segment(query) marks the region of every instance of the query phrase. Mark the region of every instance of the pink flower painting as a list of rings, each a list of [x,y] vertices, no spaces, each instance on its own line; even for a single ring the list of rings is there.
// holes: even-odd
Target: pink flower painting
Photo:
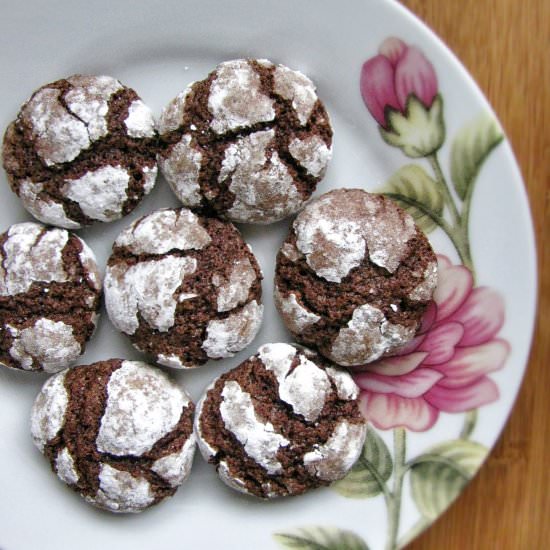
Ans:
[[[371,137],[374,128],[386,144],[399,149],[407,158],[416,160],[400,167],[378,191],[396,202],[410,214],[425,233],[436,231],[445,233],[462,263],[454,265],[447,256],[438,255],[439,270],[438,285],[417,336],[395,356],[385,357],[354,370],[354,378],[360,389],[360,407],[369,424],[363,453],[347,476],[333,485],[337,492],[348,498],[384,498],[387,514],[386,550],[396,550],[402,547],[448,507],[487,457],[487,448],[475,439],[479,408],[499,400],[499,389],[490,374],[503,368],[510,353],[510,344],[498,335],[505,322],[504,301],[496,291],[486,286],[475,286],[476,268],[471,246],[470,211],[483,164],[503,140],[502,131],[490,113],[482,112],[459,128],[446,126],[444,110],[457,108],[450,102],[444,104],[444,90],[452,84],[444,80],[438,81],[435,67],[442,63],[442,58],[429,60],[419,47],[390,36],[381,44],[376,54],[362,63],[359,78],[359,91],[370,115],[365,113],[365,132]],[[313,546],[366,548],[367,544],[351,533],[341,530],[328,536],[324,526],[314,530],[303,529],[297,534],[283,534],[280,538],[288,548],[311,541]],[[411,497],[420,515],[420,521],[401,537],[402,502]],[[461,414],[461,428],[458,434],[451,429],[441,413]],[[411,453],[408,440],[429,442],[422,452]],[[433,427],[439,419],[442,429],[419,436]],[[381,437],[378,431],[392,429],[392,437]],[[410,497],[403,492],[408,477]]]
[[[379,54],[363,63],[360,78],[360,89],[362,97],[370,113],[378,123],[381,135],[388,144],[401,148],[406,155],[412,158],[424,157],[432,154],[440,148],[445,138],[445,130],[442,109],[442,99],[438,92],[438,83],[434,68],[430,62],[418,48],[406,44],[398,38],[390,37],[383,42],[379,49]]]
[[[402,40],[391,36],[383,42],[379,48],[379,55],[367,60],[363,65],[360,78],[360,88],[363,99],[369,111],[379,124],[389,130],[389,122],[386,117],[387,111],[390,108],[405,114],[408,98],[412,94],[429,110],[438,92],[437,78],[433,67],[421,51],[415,47],[406,45]]]
[[[488,287],[473,287],[472,273],[463,265],[453,265],[447,257],[438,255],[440,278],[432,306],[426,314],[420,335],[399,355],[379,360],[366,366],[366,370],[356,375],[355,379],[361,390],[361,407],[366,418],[380,429],[405,427],[413,431],[424,431],[430,429],[438,418],[440,412],[457,413],[469,411],[497,400],[499,395],[497,386],[488,375],[502,367],[509,353],[509,344],[496,336],[504,321],[504,304],[499,295]]]

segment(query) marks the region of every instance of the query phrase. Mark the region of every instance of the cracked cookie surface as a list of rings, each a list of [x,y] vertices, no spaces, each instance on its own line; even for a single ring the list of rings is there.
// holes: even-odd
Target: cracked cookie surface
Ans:
[[[420,329],[421,321],[437,284],[437,266],[436,257],[426,237],[416,225],[412,217],[387,198],[357,189],[339,189],[327,193],[310,203],[297,217],[286,240],[277,255],[274,293],[275,303],[287,327],[298,342],[315,349],[336,363],[348,367],[357,367],[397,350],[411,340]]]
[[[96,222],[110,222],[130,213],[153,187],[157,173],[156,152],[157,134],[152,113],[134,91],[109,76],[74,75],[46,85],[37,90],[22,107],[15,121],[8,126],[3,140],[3,164],[12,190],[18,195],[26,209],[36,218],[45,223],[73,229]]]
[[[101,290],[101,279],[94,254],[82,239],[64,229],[54,228],[31,222],[13,224],[7,231],[0,235],[0,365],[28,371],[56,372],[69,366],[84,352],[86,342],[92,337],[97,321]]]
[[[113,324],[130,338],[135,347],[163,365],[181,369],[199,366],[211,359],[229,357],[243,349],[252,341],[260,327],[263,311],[261,303],[261,271],[251,250],[233,224],[209,217],[199,216],[185,208],[159,210],[135,221],[117,237],[107,266],[105,280],[105,299],[107,311]]]
[[[366,435],[366,425],[357,405],[358,389],[350,375],[345,371],[333,366],[316,353],[284,343],[273,343],[260,347],[258,353],[231,371],[221,375],[209,386],[198,404],[195,419],[195,432],[201,453],[205,459],[214,464],[221,480],[235,490],[262,498],[297,495],[310,489],[328,484],[345,476],[360,455]]]
[[[221,63],[206,79],[193,83],[170,102],[161,115],[159,122],[161,148],[158,156],[160,168],[178,198],[189,208],[205,208],[235,222],[271,223],[297,212],[310,197],[323,177],[332,154],[332,131],[328,115],[310,79],[301,73],[265,60],[238,59]]]
[[[93,505],[115,513],[139,512],[174,494],[190,473],[195,449],[195,438],[193,432],[194,405],[185,392],[171,381],[163,372],[142,362],[112,359],[62,371],[51,377],[45,384],[35,400],[31,415],[31,431],[34,443],[50,462],[52,469],[60,479]]]

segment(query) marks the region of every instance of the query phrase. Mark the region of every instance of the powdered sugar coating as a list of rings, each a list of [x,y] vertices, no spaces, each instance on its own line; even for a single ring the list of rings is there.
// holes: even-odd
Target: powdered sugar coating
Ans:
[[[152,465],[151,469],[169,483],[173,487],[177,487],[183,483],[190,474],[194,455],[196,441],[193,432],[185,442],[180,451],[171,454],[156,460]]]
[[[122,84],[116,79],[110,76],[104,75],[97,75],[75,74],[67,78],[67,80],[74,88],[81,89],[88,95],[80,100],[83,101],[88,101],[89,98],[95,97],[99,99],[106,100],[110,99],[111,96],[123,88]]]
[[[298,365],[285,378],[279,382],[279,394],[282,400],[290,404],[294,412],[301,415],[308,421],[312,422],[316,420],[323,409],[327,395],[331,390],[330,382],[325,372],[303,356],[300,356]]]
[[[48,166],[72,161],[95,141],[105,136],[108,130],[106,117],[109,109],[109,102],[113,94],[122,89],[120,82],[108,76],[96,76],[75,75],[66,79],[72,86],[61,99],[62,91],[53,87],[45,87],[36,92],[22,109],[20,116],[31,128],[37,153]]]
[[[109,109],[109,102],[113,94],[122,89],[122,86],[118,80],[108,76],[99,76],[75,75],[67,79],[73,87],[67,91],[64,97],[64,101],[68,109],[80,120],[85,123],[89,134],[90,142],[95,141],[105,136],[108,132],[106,116]]]
[[[228,280],[224,279],[217,274],[212,275],[212,284],[218,288],[217,299],[217,308],[218,312],[222,312],[229,311],[246,302],[248,298],[250,288],[257,279],[256,273],[248,258],[244,258],[236,261],[233,265]]]
[[[13,339],[9,352],[13,359],[17,361],[23,369],[32,369],[34,360],[38,363],[43,371],[50,373],[57,372],[71,365],[82,352],[81,344],[74,338],[72,327],[60,321],[55,321],[45,318],[39,318],[32,326],[19,330],[8,325],[8,329]]]
[[[281,246],[280,252],[292,262],[296,262],[302,258],[303,254],[297,249],[295,245],[291,243],[286,242]]]
[[[343,400],[354,400],[358,398],[359,394],[359,389],[350,375],[345,370],[327,366],[325,370],[328,375],[334,384],[336,385],[338,397]]]
[[[317,275],[331,282],[340,282],[355,267],[360,265],[367,253],[371,262],[384,268],[391,273],[395,272],[407,250],[407,243],[416,234],[416,227],[411,216],[405,213],[391,201],[358,189],[339,189],[327,193],[310,203],[296,219],[293,225],[297,240],[297,247],[306,257],[307,262]]]
[[[155,184],[158,173],[158,169],[157,165],[151,166],[153,167],[145,166],[142,168],[143,180],[143,191],[145,195],[149,194],[153,188]]]
[[[189,134],[184,134],[179,141],[173,147],[167,157],[159,156],[159,163],[162,171],[165,177],[176,196],[184,205],[189,207],[198,206],[201,202],[201,194],[199,183],[199,176],[201,168],[202,155],[198,149],[192,147],[192,136]]]
[[[104,284],[105,288],[105,302],[109,318],[118,329],[127,334],[133,334],[139,326],[138,312],[150,326],[162,332],[173,326],[178,298],[176,291],[186,277],[196,271],[196,260],[190,257],[168,256],[156,260],[143,261],[134,265],[118,264],[107,267]]]
[[[250,494],[246,487],[245,483],[239,478],[234,476],[232,474],[229,466],[225,460],[221,460],[217,467],[217,473],[220,479],[229,487],[243,494]]]
[[[291,442],[281,435],[275,432],[272,424],[257,418],[250,394],[244,391],[236,381],[227,381],[222,391],[223,401],[220,406],[220,412],[226,429],[231,432],[244,447],[245,452],[270,474],[275,474],[281,471],[282,466],[277,457],[277,453],[280,448],[287,445]]]
[[[302,74],[281,65],[277,66],[265,59],[237,59],[222,63],[203,80],[192,84],[169,103],[163,111],[159,125],[161,141],[165,146],[157,155],[160,167],[179,199],[187,206],[209,206],[223,218],[242,223],[273,223],[298,211],[310,197],[324,172],[331,155],[332,130],[323,105],[319,102],[312,82]]]
[[[115,246],[124,247],[134,254],[164,254],[174,249],[183,250],[202,249],[211,242],[211,237],[201,224],[197,216],[189,210],[185,209],[176,210],[166,209],[157,211],[137,220],[121,232],[115,242]]]
[[[236,228],[228,222],[196,214],[185,208],[159,210],[139,219],[120,233],[115,242],[108,264],[105,280],[105,300],[108,313],[116,327],[130,336],[135,347],[153,357],[160,364],[179,369],[194,368],[207,362],[209,358],[228,357],[241,350],[255,335],[261,322],[263,308],[260,304],[261,290],[259,268],[253,255],[247,248]]]
[[[2,246],[4,259],[0,268],[0,295],[7,296],[27,292],[34,281],[50,282],[54,281],[63,282],[67,280],[62,258],[62,251],[69,238],[68,232],[61,229],[45,229],[42,225],[31,222],[24,222],[10,226],[8,233],[8,237]]]
[[[285,297],[280,291],[277,285],[274,286],[274,297],[275,303],[283,318],[286,325],[291,332],[298,334],[302,333],[309,327],[319,321],[321,317],[311,312],[299,303],[295,293],[291,292]]]
[[[294,224],[297,240],[297,247],[306,257],[306,261],[318,276],[332,282],[339,282],[355,267],[361,264],[365,255],[366,245],[364,238],[362,237],[359,224],[352,221],[334,220],[321,217],[319,212],[308,212],[308,216],[298,217]],[[313,211],[316,206],[311,205]]]
[[[155,134],[155,123],[152,111],[142,100],[138,99],[131,103],[128,109],[128,115],[124,122],[127,129],[127,133],[132,137],[138,138],[153,137]]]
[[[193,405],[186,393],[176,385],[161,371],[141,362],[112,359],[63,371],[49,379],[38,396],[33,407],[31,422],[33,439],[36,445],[49,460],[54,470],[62,480],[76,490],[90,503],[113,512],[138,512],[173,494],[189,473],[195,448],[195,438],[192,431]]]
[[[284,344],[268,344],[259,348],[259,357],[269,371],[273,371],[279,383],[279,397],[291,406],[295,414],[300,414],[308,421],[312,422],[316,420],[324,406],[327,395],[331,390],[330,382],[326,373],[303,355],[299,355],[299,364],[290,372],[291,367],[296,351],[294,347]]]
[[[81,227],[81,224],[72,220],[67,216],[61,203],[48,199],[43,199],[39,196],[44,187],[42,182],[34,182],[27,179],[20,182],[19,195],[24,206],[35,218],[44,223],[58,226],[69,229],[77,229]]]
[[[164,107],[161,113],[158,124],[158,130],[162,134],[177,130],[179,129],[182,123],[186,98],[191,91],[194,82],[187,86],[187,88],[182,91]]]
[[[288,372],[297,353],[297,349],[292,345],[284,343],[269,343],[261,346],[258,350],[258,357],[264,365],[266,369],[272,371],[278,380],[284,378]]]
[[[101,464],[99,476],[99,489],[95,497],[87,497],[86,500],[90,503],[98,507],[117,513],[136,513],[141,511],[151,505],[154,501],[154,497],[149,483],[146,479],[134,477],[128,472],[114,468],[108,464]]]
[[[269,59],[265,58],[261,58],[255,60],[257,64],[261,66],[266,68],[270,68],[274,67],[274,64]]]
[[[65,378],[68,371],[65,370],[51,377],[46,381],[34,402],[31,413],[31,433],[33,441],[36,446],[42,453],[47,442],[55,437],[64,424],[65,414],[67,408],[69,397],[64,384]]]
[[[425,301],[430,300],[437,285],[438,277],[438,270],[436,262],[430,262],[426,267],[422,275],[423,279],[422,282],[417,285],[409,295],[409,299],[416,301]]]
[[[59,478],[67,484],[72,485],[77,483],[79,479],[79,475],[76,469],[75,462],[68,449],[65,446],[57,455],[55,463],[56,472]]]
[[[31,221],[13,225],[2,235],[3,242],[0,248],[0,295],[6,298],[4,309],[0,316],[0,330],[6,335],[0,347],[0,357],[3,365],[30,371],[56,372],[71,365],[84,350],[85,343],[92,335],[101,286],[101,280],[94,254],[85,242],[63,229],[46,227]],[[76,308],[79,312],[76,319],[73,312]],[[62,308],[55,304],[63,300]]]
[[[96,290],[100,291],[102,287],[102,278],[98,268],[95,254],[91,249],[84,241],[80,240],[82,247],[79,257],[80,263],[83,267],[86,273],[87,278]]]
[[[158,354],[156,360],[159,364],[173,368],[179,369],[190,368],[190,366],[184,365],[180,358],[174,354],[165,355],[167,354]]]
[[[202,416],[204,404],[209,392],[213,389],[218,379],[216,378],[207,386],[197,404],[194,419],[194,423],[193,428],[199,450],[204,459],[207,461],[217,453],[218,449],[213,447],[205,438],[202,432],[200,420]]]
[[[37,90],[22,107],[16,120],[10,126],[5,135],[3,149],[4,163],[12,189],[20,196],[26,209],[40,221],[72,229],[97,221],[110,222],[128,213],[153,186],[156,176],[156,151],[154,147],[148,150],[142,146],[157,136],[152,112],[136,95],[134,91],[124,86],[116,79],[106,76],[75,75],[48,84]]]
[[[387,320],[382,311],[368,304],[364,304],[354,310],[352,317],[345,328],[340,329],[337,337],[333,342],[332,347],[328,355],[330,359],[343,366],[354,366],[374,361],[386,353],[401,346],[412,339],[416,332],[416,326],[410,327],[391,323]]]
[[[235,196],[234,203],[227,212],[228,216],[233,220],[243,222],[270,223],[281,219],[298,210],[305,201],[294,184],[294,180],[276,151],[271,151],[268,157],[267,150],[275,135],[274,130],[265,130],[256,132],[244,137],[240,138],[226,148],[218,180],[223,183],[230,175],[229,189]]]
[[[87,217],[104,222],[110,222],[121,217],[122,207],[127,198],[127,191],[130,179],[128,171],[120,166],[113,166],[107,165],[96,170],[88,172],[78,179],[66,179],[61,191],[65,196],[79,205],[82,211]]]
[[[182,303],[181,302],[195,298],[199,296],[197,293],[187,293],[183,292],[179,294],[178,301],[178,302]]]
[[[183,408],[189,404],[189,398],[160,371],[152,368],[144,363],[133,361],[124,361],[120,367],[111,374],[107,387],[107,400],[96,441],[98,451],[118,456],[128,455],[139,456],[151,449],[156,442],[173,430],[180,418]]]
[[[51,88],[43,88],[34,94],[24,106],[20,115],[23,121],[30,126],[36,152],[47,166],[73,161],[82,151],[90,146],[90,139],[86,125],[76,116],[66,110],[60,100],[62,90]]]
[[[326,481],[334,481],[342,478],[351,468],[355,463],[361,454],[367,431],[367,424],[352,424],[343,419],[336,426],[333,432],[325,443],[321,445],[316,445],[315,449],[309,452],[304,455],[304,463],[307,469],[314,475]]]
[[[292,106],[302,126],[306,124],[317,101],[317,97],[314,85],[310,79],[299,71],[292,70],[282,65],[278,65],[275,70],[274,75],[274,89],[275,93],[292,102]]]
[[[290,405],[295,413],[301,415],[308,421],[312,422],[317,419],[324,406],[328,394],[332,391],[331,380],[336,384],[339,399],[354,400],[358,395],[358,389],[352,378],[347,372],[330,367],[322,369],[317,366],[314,361],[309,359],[304,352],[300,352],[292,345],[280,343],[262,345],[258,351],[258,356],[266,368],[274,373],[279,383],[279,395],[281,399]],[[290,372],[294,359],[299,352],[299,364]],[[311,354],[311,359],[315,358],[317,354]]]
[[[271,343],[260,346],[258,353],[231,371],[214,380],[204,392],[196,411],[194,428],[203,458],[216,465],[219,478],[230,487],[240,492],[266,498],[295,494],[344,476],[358,457],[365,439],[366,427],[357,405],[358,389],[348,372],[331,367],[316,353],[285,343]],[[230,432],[240,445],[227,436],[226,431]],[[307,430],[308,443],[302,439]],[[317,440],[314,435],[317,428],[320,434]]]
[[[243,59],[222,62],[216,69],[216,76],[211,85],[208,101],[208,108],[213,116],[210,125],[214,132],[221,134],[231,130],[249,127],[257,123],[274,120],[275,112],[272,99],[262,93],[260,89],[260,77],[247,61]]]
[[[260,327],[263,314],[263,305],[258,304],[255,299],[247,304],[241,309],[233,313],[223,320],[213,320],[208,323],[206,331],[207,337],[202,344],[202,348],[210,358],[219,358],[230,357],[250,344],[255,337]]]
[[[326,171],[328,164],[332,157],[332,148],[327,146],[323,140],[318,135],[313,135],[303,139],[294,138],[289,144],[288,148],[289,152],[296,161],[307,170],[310,175],[318,178],[322,178]]]

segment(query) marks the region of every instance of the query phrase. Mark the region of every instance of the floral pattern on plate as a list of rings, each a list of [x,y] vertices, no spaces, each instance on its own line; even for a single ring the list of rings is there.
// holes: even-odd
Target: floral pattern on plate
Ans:
[[[447,138],[444,116],[444,100],[439,90],[435,69],[420,49],[392,36],[383,42],[378,53],[363,64],[360,75],[360,90],[364,103],[377,124],[381,137],[388,145],[399,148],[409,159],[427,159],[431,173],[417,162],[403,165],[379,191],[397,202],[411,214],[427,234],[439,228],[448,236],[463,265],[455,265],[446,255],[438,254],[439,284],[418,335],[400,354],[375,361],[353,376],[359,386],[362,411],[369,422],[367,439],[361,456],[346,478],[334,484],[333,489],[345,497],[359,499],[383,496],[387,512],[386,549],[391,550],[402,547],[444,512],[478,470],[487,455],[487,448],[471,439],[481,407],[499,399],[499,389],[489,374],[504,367],[510,351],[509,342],[497,336],[505,320],[504,300],[497,292],[488,287],[475,285],[476,272],[471,252],[469,225],[471,204],[478,174],[484,162],[503,138],[500,128],[491,116],[484,113],[457,131],[452,140],[450,158],[450,181],[446,177],[440,161],[440,150]],[[282,547],[303,549],[350,550],[368,548],[367,542],[358,535],[346,530],[313,526],[274,535]],[[455,437],[435,444],[415,456],[407,457],[407,439],[434,427],[441,413],[464,414],[463,428]],[[409,478],[411,495],[420,516],[416,525],[398,541],[405,477]],[[393,446],[389,446],[380,431],[392,430]]]

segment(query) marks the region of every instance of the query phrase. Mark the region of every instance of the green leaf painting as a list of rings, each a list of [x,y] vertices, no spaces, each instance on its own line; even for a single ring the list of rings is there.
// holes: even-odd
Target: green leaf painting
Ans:
[[[360,457],[351,470],[345,478],[333,484],[333,489],[343,496],[350,498],[368,498],[376,496],[382,492],[384,484],[391,476],[393,468],[393,463],[390,451],[382,439],[370,425],[367,429],[367,436],[363,451]]]
[[[412,216],[417,224],[427,233],[438,227],[438,219],[442,216],[444,205],[443,197],[434,179],[419,165],[410,164],[404,166],[395,173],[380,191],[390,198],[394,200]]]
[[[411,476],[410,476],[412,496],[419,510],[423,516],[434,521],[456,498],[481,465],[487,454],[487,448],[477,443],[466,440],[455,440],[440,444],[432,448],[425,453],[415,458],[411,465]]]
[[[297,550],[368,550],[368,546],[362,538],[350,531],[333,528],[321,527],[310,527],[298,529],[285,533],[277,533],[273,535],[280,547]]]
[[[453,141],[451,156],[451,176],[457,195],[464,201],[483,163],[493,149],[502,141],[503,137],[500,128],[492,116],[484,113],[459,131]]]

